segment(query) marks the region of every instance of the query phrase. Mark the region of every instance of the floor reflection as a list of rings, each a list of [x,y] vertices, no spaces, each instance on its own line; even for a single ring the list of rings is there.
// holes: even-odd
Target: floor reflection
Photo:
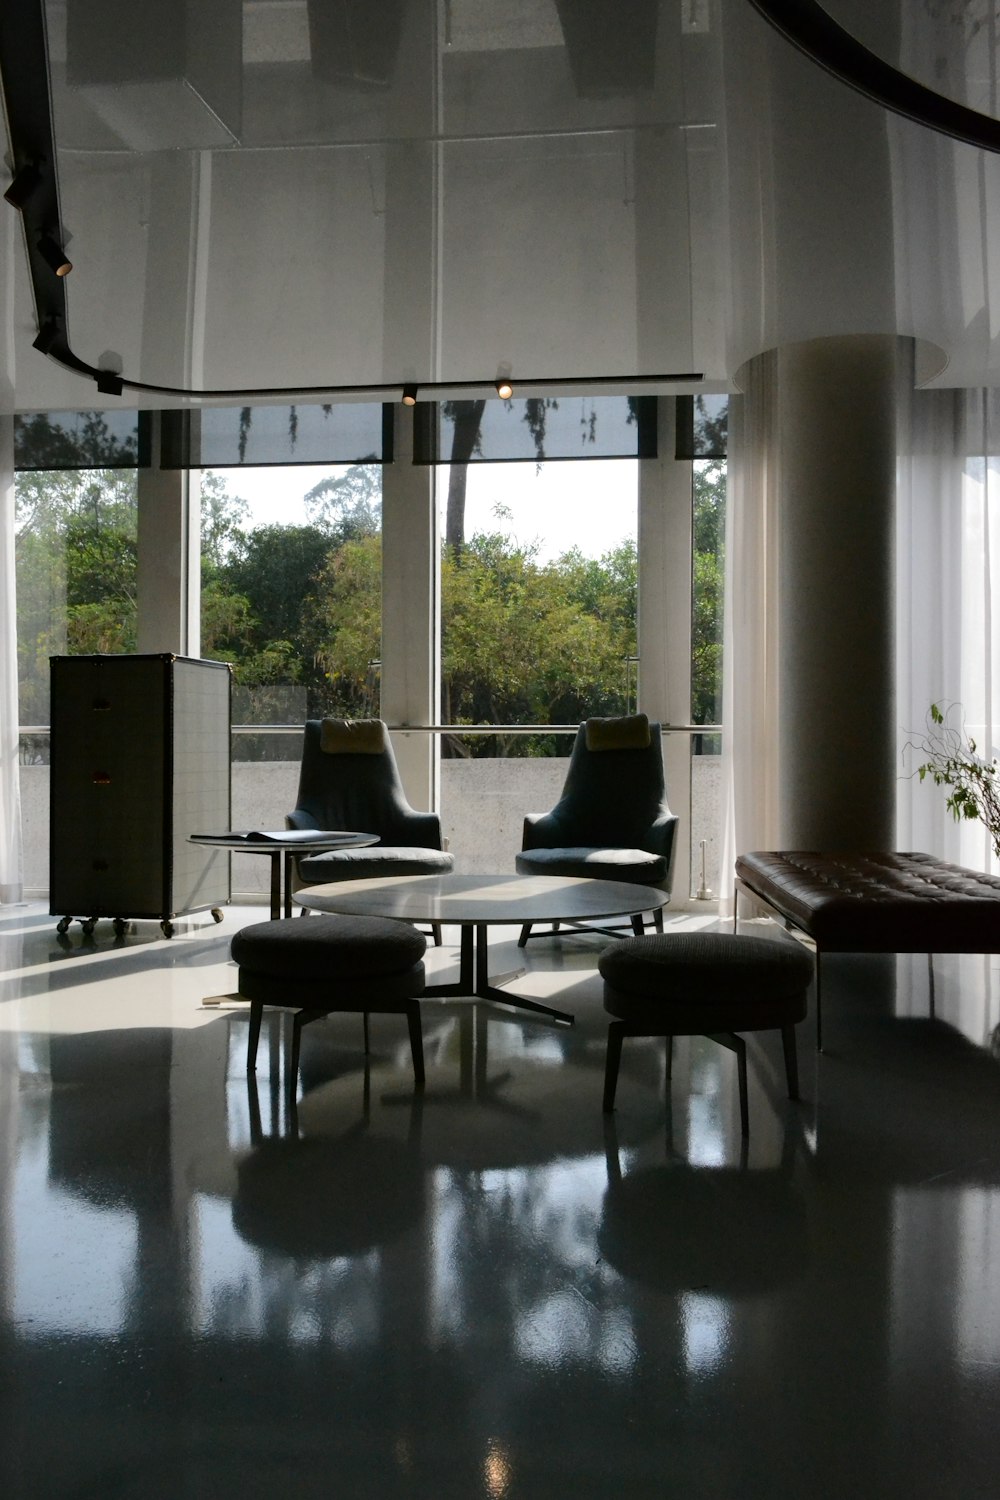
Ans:
[[[997,1007],[991,988],[958,997],[963,1026],[947,1024],[961,967],[937,985],[933,1018],[924,991],[907,995],[894,959],[830,958],[823,980],[829,1051],[818,1059],[802,1027],[802,1103],[785,1099],[780,1039],[759,1036],[750,1044],[751,1138],[742,1139],[732,1057],[700,1038],[678,1041],[668,1083],[662,1041],[637,1041],[625,1056],[615,1116],[600,1113],[605,1031],[595,942],[539,940],[523,955],[499,940],[494,968],[526,962],[525,993],[560,997],[578,1016],[571,1030],[487,1006],[440,1000],[426,1005],[427,1088],[414,1091],[404,1022],[374,1017],[369,1067],[361,1066],[358,1017],[336,1015],[306,1031],[299,1088],[282,1075],[286,1022],[270,1015],[256,1079],[245,1078],[246,1008],[202,1008],[202,997],[232,990],[227,924],[207,947],[204,932],[97,952],[79,984],[52,985],[51,931],[30,914],[5,927],[9,972],[0,1009],[0,1330],[6,1371],[0,1421],[5,1496],[327,1496],[333,1482],[349,1495],[781,1495],[959,1495],[995,1492],[1000,1471],[991,1415],[1000,1392],[1000,1067],[988,1047]],[[454,942],[428,959],[443,970],[457,958]]]

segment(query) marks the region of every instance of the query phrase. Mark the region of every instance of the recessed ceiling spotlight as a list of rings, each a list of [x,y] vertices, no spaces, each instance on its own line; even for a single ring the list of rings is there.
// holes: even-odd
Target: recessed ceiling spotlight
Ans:
[[[417,403],[418,389],[416,383],[405,383],[402,389],[402,403],[407,406],[412,407]]]
[[[37,243],[37,248],[39,253],[55,274],[60,277],[67,275],[72,269],[72,263],[54,237],[49,234],[42,234]]]
[[[513,385],[508,377],[502,377],[496,381],[496,389],[498,394],[502,399],[507,400],[513,396]]]
[[[4,199],[16,209],[22,210],[42,180],[37,164],[30,162],[23,165],[15,174],[9,186],[3,195]]]

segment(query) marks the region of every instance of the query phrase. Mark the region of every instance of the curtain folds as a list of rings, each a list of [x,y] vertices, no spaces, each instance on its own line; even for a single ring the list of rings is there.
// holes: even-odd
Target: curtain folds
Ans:
[[[945,806],[945,789],[918,780],[919,750],[912,745],[926,730],[930,704],[948,705],[988,760],[1000,747],[1000,390],[914,390],[908,368],[899,387],[896,522],[896,848],[925,851],[974,868],[1000,873],[987,830],[976,819],[956,823]],[[776,389],[777,355],[759,355],[740,372],[743,391],[731,404],[729,498],[727,518],[724,659],[723,813],[720,916],[732,915],[733,864],[738,851],[778,847],[778,606]]]
[[[17,654],[14,541],[15,525],[13,430],[14,385],[13,320],[13,225],[16,215],[4,214],[0,247],[0,904],[20,901],[23,893],[23,867],[19,777]]]
[[[720,874],[720,915],[732,915],[735,857],[738,852],[776,846],[778,809],[778,679],[777,626],[778,614],[777,352],[770,351],[751,360],[739,373],[744,393],[731,398],[726,522],[723,699],[726,728],[722,743],[723,829]]]
[[[897,787],[897,846],[923,850],[982,870],[998,870],[989,835],[978,821],[955,822],[946,809],[944,789],[920,782],[913,773],[921,757],[907,745],[925,731],[929,704],[953,705],[952,716],[975,740],[979,751],[989,760],[1000,745],[1000,557],[1000,391],[980,390],[911,391],[901,413],[897,508],[897,708],[900,772]]]

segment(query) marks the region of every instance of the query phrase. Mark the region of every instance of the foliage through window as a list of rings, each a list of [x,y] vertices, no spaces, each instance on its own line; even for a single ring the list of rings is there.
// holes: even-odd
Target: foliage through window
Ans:
[[[51,655],[126,652],[136,650],[137,477],[135,468],[101,467],[122,460],[122,441],[99,412],[85,413],[75,437],[76,450],[90,468],[49,470],[32,468],[15,473],[15,560],[17,583],[19,714],[21,724],[47,724],[49,716],[49,659]],[[58,435],[44,416],[21,424],[18,456],[31,463],[59,450]],[[41,745],[27,744],[22,752],[30,758],[43,754]]]
[[[366,717],[379,714],[378,671],[381,623],[381,473],[377,467],[357,465],[328,473],[301,497],[301,518],[286,523],[273,518],[281,513],[280,493],[294,494],[295,472],[270,471],[273,503],[257,507],[229,490],[230,477],[209,471],[202,472],[202,655],[232,662],[234,670],[234,722],[249,724],[298,723],[311,716]],[[257,740],[242,737],[238,753],[249,758],[298,758],[298,744],[263,735]],[[242,476],[231,479],[236,486],[246,485]]]

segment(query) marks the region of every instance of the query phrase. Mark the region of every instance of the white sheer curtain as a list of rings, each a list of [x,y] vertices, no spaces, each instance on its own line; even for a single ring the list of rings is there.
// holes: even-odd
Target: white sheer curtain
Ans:
[[[18,757],[18,705],[14,549],[14,490],[13,433],[14,384],[13,317],[14,215],[6,213],[0,226],[0,905],[22,899],[23,877]]]
[[[10,413],[0,413],[0,905],[22,899],[22,859],[18,753],[18,713],[16,627],[14,572],[13,421]]]
[[[989,759],[1000,744],[1000,567],[1000,394],[993,390],[957,391],[913,391],[902,415],[897,505],[897,715],[900,763],[897,802],[897,848],[924,850],[978,869],[997,870],[989,836],[978,821],[955,822],[946,809],[944,789],[920,782],[911,774],[919,758],[904,748],[909,737],[922,733],[930,703],[951,703],[984,756]]]
[[[778,570],[776,413],[777,409],[777,353],[772,351],[752,359],[739,374],[744,393],[731,398],[726,533],[723,711],[726,730],[723,735],[722,766],[724,820],[720,874],[720,915],[732,915],[734,861],[738,851],[776,847],[778,806],[777,726],[778,722],[777,591]]]

